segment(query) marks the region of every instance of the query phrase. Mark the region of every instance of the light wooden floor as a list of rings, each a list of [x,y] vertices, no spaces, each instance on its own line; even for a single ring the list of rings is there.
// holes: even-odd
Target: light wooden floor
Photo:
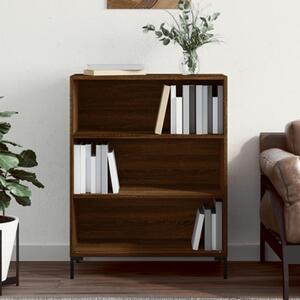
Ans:
[[[76,265],[76,275],[75,280],[69,280],[69,274],[68,263],[62,262],[23,262],[21,266],[21,287],[10,286],[4,288],[3,296],[106,296],[145,296],[210,297],[281,297],[281,268],[279,263],[269,263],[263,264],[250,262],[240,263],[230,263],[229,270],[229,277],[226,281],[222,277],[221,267],[218,263],[202,262],[182,262],[178,263],[170,262],[134,262],[130,263],[126,262],[102,263],[84,262]],[[291,296],[300,296],[300,266],[291,266]]]

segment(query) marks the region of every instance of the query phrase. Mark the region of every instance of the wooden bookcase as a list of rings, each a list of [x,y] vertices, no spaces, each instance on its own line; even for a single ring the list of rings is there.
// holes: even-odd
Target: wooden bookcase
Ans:
[[[224,274],[226,278],[227,254],[227,77],[223,75],[191,75],[187,76],[166,74],[156,75],[152,74],[143,76],[97,76],[71,75],[71,112],[70,149],[70,239],[71,279],[74,275],[74,262],[84,257],[213,257],[224,262]],[[154,130],[163,87],[164,84],[177,86],[177,94],[181,93],[183,84],[224,85],[224,135],[170,135],[170,103],[167,111],[162,135],[155,135]],[[106,195],[92,194],[77,195],[73,193],[73,146],[77,143],[109,143],[109,148],[115,150],[121,188],[119,194],[110,194]],[[191,240],[196,211],[203,202],[209,202],[215,200],[223,202],[223,251],[192,251]]]

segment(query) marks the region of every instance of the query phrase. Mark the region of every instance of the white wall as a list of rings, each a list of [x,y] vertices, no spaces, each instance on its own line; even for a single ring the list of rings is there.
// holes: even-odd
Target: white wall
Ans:
[[[146,23],[158,23],[169,18],[164,11],[152,10],[111,11],[105,9],[105,0],[0,0],[0,94],[6,95],[6,100],[1,103],[1,110],[12,109],[21,113],[13,119],[13,128],[9,137],[25,146],[36,150],[40,162],[37,172],[46,186],[46,190],[34,190],[32,208],[23,208],[12,205],[7,213],[21,217],[21,242],[23,246],[23,259],[67,259],[68,229],[68,139],[69,113],[68,78],[72,73],[81,72],[87,63],[117,62],[122,63],[144,63],[148,72],[178,72],[180,50],[172,46],[164,48],[153,37],[142,34],[141,27]],[[232,259],[257,259],[259,230],[258,204],[259,200],[259,175],[257,159],[258,149],[258,136],[261,131],[281,131],[288,121],[300,118],[299,74],[300,36],[299,32],[300,22],[298,15],[300,4],[298,0],[281,1],[277,0],[211,0],[212,9],[222,13],[217,30],[224,40],[222,44],[208,46],[200,51],[201,66],[202,72],[227,74],[229,78],[229,229],[230,255]]]

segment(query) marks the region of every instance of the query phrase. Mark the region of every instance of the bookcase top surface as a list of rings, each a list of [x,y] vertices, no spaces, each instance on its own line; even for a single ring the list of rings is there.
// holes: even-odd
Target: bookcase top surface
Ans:
[[[197,74],[193,75],[171,74],[157,74],[135,75],[122,75],[114,76],[116,75],[98,76],[90,76],[82,74],[75,74],[71,76],[71,79],[76,80],[174,80],[183,81],[188,80],[186,81],[209,80],[223,80],[227,79],[227,76],[223,74]]]

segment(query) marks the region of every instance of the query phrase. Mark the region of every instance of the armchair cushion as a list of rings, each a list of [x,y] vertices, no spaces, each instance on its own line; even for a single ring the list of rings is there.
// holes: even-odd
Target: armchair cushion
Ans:
[[[292,153],[297,154],[295,155],[300,155],[300,121],[294,121],[288,125],[286,130],[287,142],[288,150]]]
[[[293,243],[300,243],[300,157],[288,152],[278,149],[271,149],[261,152],[260,161],[262,172],[267,176],[282,199],[284,203],[284,213],[286,237],[288,242]],[[270,195],[268,201],[264,200],[264,206],[267,201],[269,204],[272,198]],[[261,209],[266,209],[262,207]],[[268,224],[270,228],[269,222]]]

